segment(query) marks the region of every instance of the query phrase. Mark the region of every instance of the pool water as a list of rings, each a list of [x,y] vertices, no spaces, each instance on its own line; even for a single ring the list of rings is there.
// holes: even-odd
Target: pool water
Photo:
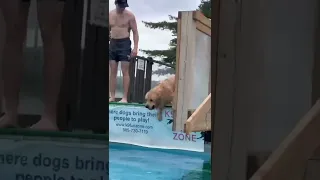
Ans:
[[[185,151],[156,149],[120,144],[111,143],[109,149],[109,179],[112,180],[179,180],[211,180],[211,172],[210,155],[205,153],[191,152]]]

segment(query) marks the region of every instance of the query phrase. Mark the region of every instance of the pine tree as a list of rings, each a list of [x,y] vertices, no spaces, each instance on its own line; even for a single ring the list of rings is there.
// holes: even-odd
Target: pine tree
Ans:
[[[169,16],[169,20],[171,21],[151,22],[147,22],[143,21],[146,27],[153,29],[169,30],[174,38],[170,41],[169,46],[169,48],[165,50],[140,50],[143,52],[148,56],[150,56],[154,58],[160,58],[162,62],[169,63],[167,64],[175,65],[176,61],[176,57],[177,37],[177,17],[170,15]],[[201,2],[198,8],[207,18],[211,18],[211,0],[201,0]],[[162,75],[165,74],[172,72],[172,69],[170,72],[170,68],[166,68],[162,69],[159,69],[153,72],[156,74]]]

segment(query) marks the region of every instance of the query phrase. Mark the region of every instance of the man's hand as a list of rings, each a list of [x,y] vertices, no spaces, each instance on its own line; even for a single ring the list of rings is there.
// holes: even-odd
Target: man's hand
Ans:
[[[131,57],[133,57],[137,56],[138,52],[139,51],[135,48],[134,48],[131,53]]]

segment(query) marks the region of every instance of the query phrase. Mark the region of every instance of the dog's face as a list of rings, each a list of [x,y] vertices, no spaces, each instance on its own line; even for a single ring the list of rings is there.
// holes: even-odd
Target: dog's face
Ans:
[[[150,110],[152,110],[158,107],[160,99],[160,94],[157,93],[153,91],[148,92],[145,96],[146,103],[145,107],[149,109]]]

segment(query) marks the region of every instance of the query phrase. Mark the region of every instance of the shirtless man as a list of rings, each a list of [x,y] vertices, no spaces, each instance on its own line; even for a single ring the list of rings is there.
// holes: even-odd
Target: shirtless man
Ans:
[[[130,81],[129,73],[130,57],[137,56],[138,48],[139,35],[138,34],[137,25],[135,17],[133,13],[124,8],[128,7],[127,0],[115,0],[116,9],[109,12],[110,41],[109,52],[109,56],[110,78],[110,97],[109,102],[115,101],[116,79],[117,75],[118,63],[121,62],[121,68],[123,75],[123,83],[124,91],[122,99],[120,102],[127,103],[128,92]],[[133,36],[134,46],[132,51],[131,49],[130,30],[132,30]]]
[[[4,112],[5,114],[0,117],[0,128],[13,127],[18,127],[18,116],[19,92],[22,79],[23,65],[24,67],[23,56],[23,48],[26,37],[27,29],[27,21],[31,0],[0,0],[0,7],[4,20],[6,24],[5,28],[6,34],[3,52],[2,67],[1,71],[3,80],[0,85],[1,89],[3,86],[4,106]],[[47,130],[58,130],[56,118],[57,118],[57,102],[60,89],[60,83],[64,65],[64,51],[62,39],[61,25],[63,14],[64,5],[66,0],[37,0],[37,12],[40,29],[43,42],[44,54],[44,113],[43,113],[40,121],[39,121],[31,127],[32,129]]]

